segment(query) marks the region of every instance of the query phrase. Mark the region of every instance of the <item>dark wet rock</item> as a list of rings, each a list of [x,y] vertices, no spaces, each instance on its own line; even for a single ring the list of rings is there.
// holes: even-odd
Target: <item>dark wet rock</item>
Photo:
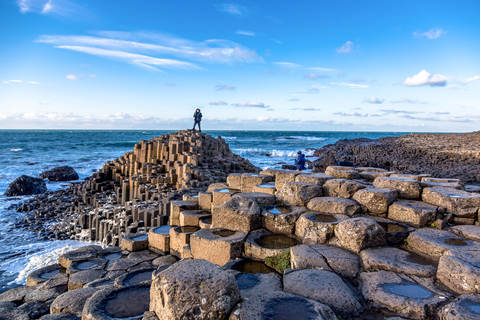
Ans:
[[[17,308],[17,312],[26,312],[28,315],[30,319],[35,319],[39,318],[44,315],[50,313],[50,306],[53,301],[54,300],[50,300],[46,301],[36,301],[28,302],[23,304]]]
[[[264,206],[273,205],[277,202],[276,201],[275,195],[259,192],[247,192],[243,193],[239,193],[235,195],[253,200],[258,204]]]
[[[254,320],[267,320],[284,319],[307,320],[337,320],[335,313],[327,306],[314,300],[311,300],[288,293],[280,291],[272,291],[267,293],[253,296],[239,304],[232,313],[229,320],[241,320],[245,319]]]
[[[276,194],[277,202],[292,206],[305,206],[311,199],[322,196],[323,192],[322,187],[316,184],[300,182],[286,182],[280,190]]]
[[[250,232],[244,244],[244,257],[250,258],[256,260],[264,260],[268,257],[275,257],[279,255],[284,251],[298,244],[298,241],[292,236],[281,234],[275,234],[265,229],[261,229]]]
[[[386,241],[385,232],[381,226],[374,220],[367,218],[360,217],[341,221],[335,228],[335,234],[340,241],[342,247],[349,250],[357,253],[366,248],[386,245]]]
[[[58,314],[48,314],[41,317],[40,320],[81,320],[81,317],[78,316],[74,314],[68,313],[60,313]]]
[[[14,196],[31,195],[44,193],[48,190],[45,181],[41,179],[23,175],[13,181],[7,188],[5,192],[5,196]]]
[[[104,259],[97,258],[83,261],[73,262],[66,270],[67,274],[71,274],[87,270],[103,270],[107,264],[108,260]]]
[[[28,293],[24,298],[25,302],[34,301],[47,301],[53,299],[54,299],[63,293],[67,291],[67,286],[60,286],[53,288],[42,288],[42,284],[35,288],[37,289]]]
[[[24,300],[25,296],[33,291],[37,290],[36,289],[35,287],[27,287],[21,286],[23,287],[17,287],[9,290],[0,294],[0,302],[11,302],[22,303]]]
[[[161,256],[158,253],[152,252],[148,250],[142,250],[144,251],[133,252],[128,255],[128,258],[134,259],[138,259],[144,261],[151,261]]]
[[[320,302],[329,306],[337,314],[343,317],[354,315],[358,315],[363,309],[360,296],[352,291],[351,287],[339,276],[333,272],[321,270],[308,269],[302,270],[291,270],[285,273],[283,281],[285,291],[290,293]]]
[[[165,319],[195,318],[198,319],[225,319],[240,298],[240,294],[238,286],[234,276],[228,272],[205,260],[191,260],[187,259],[178,262],[167,269],[155,274],[152,285],[151,294],[152,299],[150,307],[150,311],[154,311],[160,320]]]
[[[323,185],[323,189],[325,196],[332,197],[337,197],[351,199],[358,190],[366,188],[366,186],[356,181],[349,180],[345,179],[332,179],[327,181]]]
[[[119,288],[113,287],[106,288],[96,292],[86,301],[82,314],[82,318],[92,320],[100,320],[130,318],[134,319],[141,318],[145,312],[149,310],[150,298],[150,284],[140,284],[142,285],[131,286]]]
[[[450,295],[435,288],[434,280],[430,278],[422,278],[414,276],[409,276],[387,271],[380,271],[376,272],[368,272],[360,274],[361,290],[368,306],[380,309],[384,308],[400,316],[406,317],[410,319],[426,319],[428,314],[434,313],[437,307],[449,299]]]
[[[415,254],[397,248],[385,247],[383,248],[376,248],[361,250],[360,255],[363,267],[367,271],[374,271],[383,270],[410,275],[414,275],[422,277],[433,277],[436,272],[436,268],[435,263]]]
[[[258,274],[247,273],[235,272],[235,278],[237,282],[240,292],[242,299],[248,298],[248,297],[256,295],[262,295],[272,291],[283,291],[282,280],[279,274],[273,273],[256,273]]]
[[[3,320],[17,319],[20,320],[30,320],[30,319],[28,311],[24,310],[20,310],[17,308],[17,304],[12,302],[0,302],[0,319]]]
[[[41,287],[45,289],[50,289],[58,287],[63,287],[61,286],[67,287],[69,280],[69,275],[65,273],[59,273],[45,282],[41,284]]]
[[[86,301],[89,298],[98,291],[97,288],[83,288],[64,293],[56,298],[51,305],[50,310],[51,313],[68,313],[81,314]]]
[[[144,313],[142,320],[158,320],[158,318],[155,313],[156,312],[150,311],[148,311]]]
[[[135,251],[142,251],[148,248],[148,234],[144,233],[131,233],[126,235],[122,238],[121,245],[121,249],[124,250],[132,252]]]
[[[334,234],[334,229],[335,225],[344,220],[349,218],[348,216],[340,214],[333,215],[316,212],[309,212],[301,215],[295,223],[295,235],[301,239],[302,243],[309,244],[319,244],[326,243]]]
[[[101,278],[107,273],[107,271],[101,270],[86,270],[78,272],[77,272],[70,275],[68,283],[68,290],[74,290],[82,288],[88,283]]]
[[[50,181],[65,181],[78,180],[79,176],[75,169],[69,166],[60,166],[62,167],[57,167],[52,169],[48,171],[42,172],[39,177],[42,179],[47,179]]]
[[[476,294],[465,294],[458,297],[453,301],[445,305],[439,310],[437,315],[440,320],[476,320],[480,318],[480,295]]]
[[[314,198],[308,202],[307,207],[310,210],[323,213],[332,214],[342,214],[346,215],[351,216],[355,214],[361,213],[361,206],[355,200],[349,199],[340,198],[332,197],[318,197]]]
[[[360,260],[358,256],[347,250],[333,246],[319,244],[321,245],[301,245],[291,248],[291,267],[295,269],[316,269],[332,271],[344,277],[352,279],[356,277],[360,269]]]

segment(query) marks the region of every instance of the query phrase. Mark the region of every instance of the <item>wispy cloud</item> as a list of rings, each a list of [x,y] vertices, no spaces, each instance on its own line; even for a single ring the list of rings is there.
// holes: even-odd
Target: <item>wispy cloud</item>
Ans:
[[[353,80],[350,80],[356,84],[365,82],[365,80],[363,78],[359,77],[352,79]]]
[[[21,13],[38,13],[44,15],[54,15],[66,17],[72,17],[85,16],[87,13],[85,9],[80,6],[76,3],[70,0],[16,0],[18,5]]]
[[[450,112],[446,111],[434,111],[436,112],[432,112],[432,114],[445,115],[451,114]]]
[[[219,84],[215,86],[215,87],[217,91],[224,90],[235,90],[236,88],[232,86]]]
[[[249,14],[249,11],[247,7],[238,4],[232,3],[222,3],[220,4],[216,4],[215,7],[218,11],[223,12],[225,12],[235,16],[244,16]]]
[[[69,75],[65,76],[66,79],[74,81],[78,80],[80,79],[76,76],[72,74],[67,74]]]
[[[228,103],[224,101],[217,101],[215,102],[210,102],[209,105],[218,106],[228,105]]]
[[[301,68],[302,66],[298,64],[289,62],[272,62],[275,64],[281,67],[282,67],[281,71],[286,72],[288,72],[292,70],[292,69]]]
[[[400,99],[393,101],[390,102],[393,104],[403,103],[414,104],[428,104],[428,102],[426,101],[421,101],[417,99],[413,99],[401,98]]]
[[[254,32],[242,30],[238,30],[237,32],[236,30],[236,34],[250,36],[254,36],[257,34]]]
[[[35,81],[31,81],[15,80],[4,80],[3,79],[2,84],[19,83],[37,84],[40,84],[40,82]]]
[[[200,70],[204,69],[193,63],[181,60],[177,58],[198,62],[204,62],[216,64],[251,63],[263,62],[263,58],[259,57],[256,52],[232,41],[214,39],[201,42],[192,41],[162,34],[150,33],[110,32],[98,32],[99,36],[69,36],[47,35],[40,36],[36,42],[52,44],[57,48],[75,51],[119,60],[149,69],[160,70],[157,68],[178,68],[192,70]]]
[[[365,98],[363,99],[363,103],[377,104],[381,104],[382,103],[386,100],[384,99],[380,99],[376,97],[372,97],[370,98]]]
[[[480,76],[478,75],[471,77],[465,80],[464,83],[466,84],[468,83],[480,81]]]
[[[355,112],[335,112],[334,115],[344,116],[349,117],[367,117],[368,115],[368,113],[364,113],[362,114]]]
[[[342,53],[349,54],[353,53],[354,49],[354,44],[352,41],[348,41],[345,43],[340,47],[336,49],[337,54],[338,53]]]
[[[232,105],[235,107],[247,107],[262,108],[266,108],[270,107],[263,104],[265,103],[259,102],[240,102]]]
[[[415,37],[425,37],[429,39],[435,39],[441,36],[442,35],[447,33],[447,31],[445,31],[442,29],[437,27],[437,28],[430,29],[429,31],[423,32],[416,31],[412,33],[414,36]]]
[[[422,70],[417,74],[411,77],[407,77],[407,78],[403,83],[404,85],[409,86],[426,86],[426,85],[434,87],[439,86],[445,86],[447,83],[448,77],[444,75],[438,74],[432,75],[428,72],[426,70]]]
[[[329,68],[317,67],[312,67],[308,68],[308,69],[319,72],[341,72],[341,70]]]
[[[412,114],[421,113],[423,112],[419,112],[407,110],[403,110],[385,109],[380,109],[379,111],[384,113],[384,115],[389,114]]]
[[[340,86],[345,86],[354,89],[360,89],[367,88],[370,86],[366,85],[363,85],[355,83],[338,83],[332,82],[329,84]]]
[[[300,101],[300,99],[298,98],[292,98],[290,99],[286,100],[288,101]]]
[[[304,75],[304,79],[316,80],[319,79],[329,78],[329,76],[325,75],[320,75],[316,73],[311,73]]]
[[[291,108],[291,110],[307,111],[320,111],[322,110],[318,108],[314,108],[310,107],[311,108]]]

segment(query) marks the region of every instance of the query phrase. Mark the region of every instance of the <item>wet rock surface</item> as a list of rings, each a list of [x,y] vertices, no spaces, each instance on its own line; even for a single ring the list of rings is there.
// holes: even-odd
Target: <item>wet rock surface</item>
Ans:
[[[39,177],[42,179],[47,179],[50,181],[67,181],[78,180],[79,178],[78,174],[75,170],[75,169],[69,166],[64,166],[60,167],[57,167],[52,169],[48,171],[42,172]]]
[[[13,196],[32,195],[44,193],[47,191],[47,187],[45,181],[42,179],[32,177],[23,175],[13,181],[7,188],[5,192],[5,196]]]

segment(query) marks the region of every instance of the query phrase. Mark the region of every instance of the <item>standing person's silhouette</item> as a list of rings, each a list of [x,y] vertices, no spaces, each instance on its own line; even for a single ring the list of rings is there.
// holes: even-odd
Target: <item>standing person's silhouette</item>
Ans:
[[[202,113],[201,113],[199,108],[197,108],[193,116],[194,120],[193,131],[195,131],[195,127],[198,123],[198,127],[200,133],[201,132],[201,128],[200,124],[202,117]]]

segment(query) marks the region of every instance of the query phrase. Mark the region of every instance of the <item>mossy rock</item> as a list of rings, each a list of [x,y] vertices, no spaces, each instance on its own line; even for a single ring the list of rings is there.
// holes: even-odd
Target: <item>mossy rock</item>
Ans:
[[[283,273],[285,269],[290,268],[290,249],[286,250],[284,250],[281,254],[275,257],[267,257],[265,261],[266,265],[271,267],[278,271],[278,272]]]

